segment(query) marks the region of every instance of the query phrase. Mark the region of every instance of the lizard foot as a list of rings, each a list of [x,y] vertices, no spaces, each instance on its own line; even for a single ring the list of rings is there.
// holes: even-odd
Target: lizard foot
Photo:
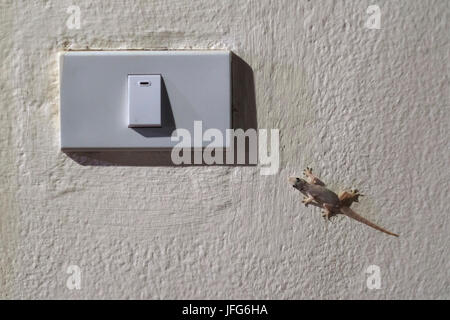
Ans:
[[[304,207],[308,207],[308,205],[314,201],[314,199],[310,197],[304,197],[302,201],[302,203],[306,206]]]
[[[326,221],[330,221],[330,213],[327,211],[322,211],[322,216]]]
[[[326,220],[330,221],[330,219],[331,217],[336,215],[337,214],[335,210],[336,210],[336,206],[330,205],[332,204],[324,203],[323,206],[324,211],[323,209],[324,214],[322,215]]]
[[[303,175],[307,177],[311,176],[312,174],[312,168],[308,167],[307,168],[303,170]]]
[[[307,181],[311,184],[325,186],[325,184],[318,178],[312,173],[312,168],[308,167],[307,168],[303,170],[303,175],[305,176]]]
[[[359,198],[358,200],[359,196],[363,196],[364,196],[364,195],[360,193],[358,189],[352,188],[350,191],[350,192],[354,198],[354,202],[358,202]]]
[[[357,189],[351,189],[350,191],[346,191],[342,192],[339,196],[340,201],[343,206],[350,207],[353,202],[359,202],[359,197],[364,195],[360,193]]]
[[[336,214],[329,211],[324,210],[323,212],[322,210],[322,217],[327,221],[332,221],[332,219],[330,219],[336,216]]]

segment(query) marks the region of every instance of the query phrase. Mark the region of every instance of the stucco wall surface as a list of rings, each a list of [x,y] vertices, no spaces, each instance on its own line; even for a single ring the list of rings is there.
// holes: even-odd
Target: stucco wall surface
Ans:
[[[121,298],[155,299],[166,298],[228,298],[329,299],[450,298],[448,181],[449,177],[449,27],[450,1],[392,1],[214,1],[168,0],[146,1],[115,0],[109,1],[0,1],[1,112],[0,117],[0,298]],[[108,165],[107,160],[85,165],[59,150],[59,86],[58,51],[85,50],[139,49],[230,49],[253,69],[258,128],[280,129],[280,169],[276,175],[261,176],[259,166],[194,166],[189,167]],[[304,208],[300,195],[287,184],[287,176],[300,173],[309,165],[335,190],[355,186],[367,195],[354,208],[358,213],[401,235],[396,239],[341,216],[326,224],[317,208]],[[69,290],[66,285],[68,265],[78,265],[82,271],[81,290]],[[381,8],[381,29],[366,29],[367,7],[375,3]],[[381,290],[369,290],[365,270],[372,264],[381,267]],[[67,28],[68,6],[80,6],[81,29]]]

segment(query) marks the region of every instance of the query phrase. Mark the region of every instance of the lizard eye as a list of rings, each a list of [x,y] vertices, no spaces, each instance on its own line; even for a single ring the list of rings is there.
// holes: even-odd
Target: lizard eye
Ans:
[[[301,180],[298,178],[296,178],[296,182],[299,182]]]

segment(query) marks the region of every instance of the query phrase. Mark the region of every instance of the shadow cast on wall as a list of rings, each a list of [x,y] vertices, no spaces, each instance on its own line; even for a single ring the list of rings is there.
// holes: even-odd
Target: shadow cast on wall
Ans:
[[[253,129],[257,130],[257,120],[255,90],[254,78],[252,69],[245,61],[235,54],[231,53],[232,105],[232,123],[233,129],[242,129],[245,131],[249,129]],[[86,166],[179,166],[172,163],[171,150],[150,151],[134,151],[126,150],[77,152],[69,151],[65,152],[69,157],[81,165]],[[161,115],[162,128],[132,128],[137,132],[146,137],[163,136],[171,136],[176,126],[169,97],[163,79],[162,84],[161,100],[163,111]],[[247,142],[246,147],[246,156],[245,165],[255,165],[248,162],[248,154],[249,150]],[[181,165],[182,166],[208,165],[203,162],[201,164]],[[191,159],[194,159],[194,151],[192,151]],[[228,166],[226,164],[220,165],[218,166]],[[239,166],[234,164],[230,166]]]

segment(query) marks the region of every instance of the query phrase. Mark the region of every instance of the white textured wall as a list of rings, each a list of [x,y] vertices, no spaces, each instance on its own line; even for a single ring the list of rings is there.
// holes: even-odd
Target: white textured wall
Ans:
[[[6,1],[0,1],[0,55],[1,65],[0,162],[0,297],[5,298],[429,298],[450,298],[449,233],[449,29],[450,1],[195,1],[185,0],[131,1]],[[67,49],[126,49],[219,48],[232,50],[253,68],[258,128],[280,128],[281,167],[278,175],[262,177],[256,167],[170,167],[81,165],[59,150],[58,52]],[[354,210],[401,235],[398,240],[342,217],[325,224],[318,209],[302,207],[299,196],[285,181],[290,173],[298,173],[310,164],[333,189],[357,186],[367,195]],[[364,29],[368,4],[378,4],[382,11],[381,31]],[[66,267],[74,263],[82,268],[82,289],[71,291],[66,288]],[[382,290],[367,290],[365,270],[371,263],[381,267]],[[81,30],[68,30],[66,8],[73,3],[81,8]]]

